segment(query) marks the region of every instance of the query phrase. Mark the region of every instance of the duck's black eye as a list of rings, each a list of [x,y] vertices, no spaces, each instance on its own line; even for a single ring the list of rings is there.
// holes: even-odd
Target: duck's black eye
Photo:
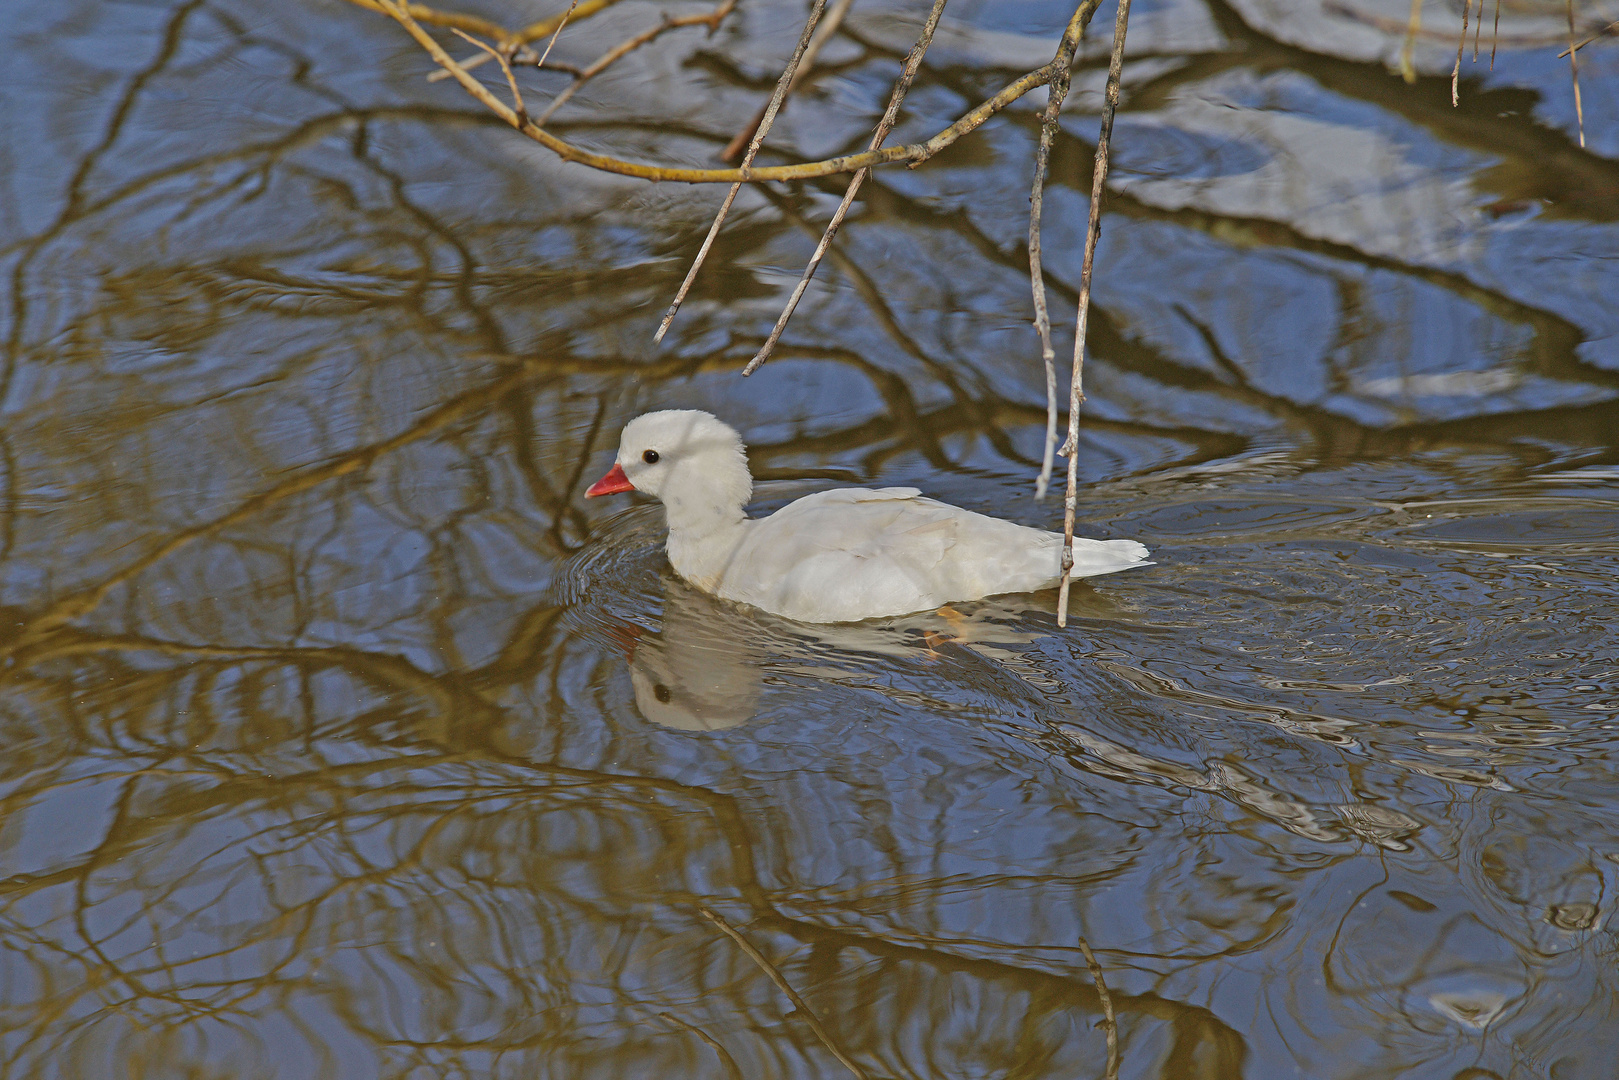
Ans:
[[[672,695],[670,690],[665,684],[657,683],[654,687],[654,697],[661,703],[666,703],[670,702]]]
[[[651,464],[656,464],[660,460],[660,456],[657,451],[648,449],[642,455],[644,463]]]

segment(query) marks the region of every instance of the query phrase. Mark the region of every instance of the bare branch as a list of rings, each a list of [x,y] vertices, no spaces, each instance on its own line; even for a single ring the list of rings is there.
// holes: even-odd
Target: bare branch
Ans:
[[[1619,35],[1619,20],[1615,20],[1591,34],[1576,44],[1558,54],[1558,58],[1570,55],[1570,53],[1579,50],[1603,37]]]
[[[524,123],[443,50],[399,0],[351,0],[393,17],[468,93],[510,125],[567,161],[615,174],[656,181],[688,183],[743,183],[817,178],[902,161],[913,167],[926,161],[982,125],[988,119],[1036,87],[1046,84],[1055,68],[1050,64],[1030,71],[926,141],[793,165],[712,169],[665,167],[632,162],[583,150],[547,132],[531,121]],[[581,13],[590,5],[581,2]]]
[[[397,0],[348,0],[353,4],[374,11],[396,17],[392,8],[403,6],[407,15],[417,22],[465,31],[494,40],[504,48],[512,48],[554,34],[569,20],[586,18],[616,4],[620,0],[582,0],[570,6],[568,13],[538,21],[514,32],[478,16],[457,12],[446,12],[421,4],[400,5]]]
[[[570,4],[557,23],[556,28],[551,34],[545,49],[536,64],[537,67],[543,67],[563,29],[579,5],[579,0],[571,0]]]
[[[1083,259],[1070,392],[1068,437],[1062,452],[1068,457],[1064,520],[1064,539],[1057,616],[1059,626],[1066,625],[1073,559],[1073,542],[1077,497],[1078,422],[1080,406],[1084,400],[1082,381],[1084,351],[1095,249],[1100,231],[1100,211],[1109,160],[1110,137],[1120,92],[1123,56],[1131,0],[1119,0],[1111,58],[1095,159],[1089,216]]]
[[[542,126],[588,81],[629,53],[654,40],[669,30],[686,27],[704,25],[712,34],[723,19],[735,8],[737,0],[724,0],[714,10],[706,14],[698,14],[676,17],[665,17],[659,24],[628,39],[609,50],[591,64],[580,71],[574,82],[562,91],[535,121],[537,126]]]
[[[870,169],[864,168],[855,172],[837,209],[831,219],[799,281],[766,341],[742,371],[744,376],[751,375],[768,357],[779,339],[837,232]],[[902,103],[927,51],[947,0],[935,0],[921,34],[902,67],[901,74],[894,87],[888,106],[878,124],[870,146],[872,150],[878,149],[893,127]]]
[[[1029,259],[1036,328],[1041,345],[1047,395],[1047,420],[1042,463],[1036,486],[1036,500],[1044,499],[1052,472],[1056,439],[1057,410],[1054,348],[1052,344],[1042,261],[1040,232],[1042,219],[1044,179],[1064,100],[1069,89],[1073,55],[1086,28],[1101,0],[1085,0],[1074,13],[1053,60],[1055,70],[1049,84],[1048,100],[1043,119],[1030,200]]]
[[[836,33],[852,5],[852,0],[835,0],[817,29],[786,92],[789,97],[812,71],[820,53],[826,44]],[[768,106],[768,102],[755,116],[749,124],[740,130],[719,156],[720,161],[732,163],[741,155],[762,122]]]
[[[741,178],[734,182],[727,194],[701,247],[659,327],[654,336],[654,345],[661,342],[696,278],[743,183],[750,178],[751,164],[770,128],[812,38],[815,27],[825,8],[826,0],[815,0],[796,48],[778,81],[763,118],[755,131],[741,165]]]
[[[1463,0],[1463,18],[1451,80],[1451,97],[1453,108],[1459,106],[1459,74],[1466,43],[1466,37],[1472,5],[1472,0]],[[1480,6],[1480,22],[1482,22],[1482,6],[1483,0],[1479,0]]]
[[[870,1080],[865,1071],[835,1044],[813,1011],[791,986],[772,963],[740,933],[715,912],[706,907],[699,907],[699,912],[735,942],[789,999],[801,1014],[820,1040],[834,1056],[860,1080]]]
[[[1578,48],[1575,43],[1576,27],[1573,0],[1566,0],[1566,10],[1570,45],[1567,53],[1570,63],[1572,87],[1577,119],[1579,146],[1585,148],[1585,140],[1583,120],[1583,108],[1579,81],[1578,60],[1577,56]]]
[[[1406,83],[1416,83],[1417,73],[1414,64],[1414,57],[1416,42],[1421,30],[1421,9],[1423,0],[1412,0],[1408,20],[1407,33],[1401,49],[1399,61],[1399,70]]]
[[[514,113],[519,120],[526,122],[528,114],[509,62],[504,53],[490,46],[486,43],[457,28],[451,28],[452,32],[477,47],[499,64],[506,78],[513,96],[514,106]]]

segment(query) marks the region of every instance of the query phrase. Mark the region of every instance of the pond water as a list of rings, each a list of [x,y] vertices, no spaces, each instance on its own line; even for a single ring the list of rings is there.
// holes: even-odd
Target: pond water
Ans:
[[[712,601],[674,579],[661,552],[661,510],[636,496],[583,502],[630,416],[658,407],[706,407],[743,430],[759,480],[756,513],[833,483],[897,484],[1025,523],[1060,527],[1060,500],[1033,500],[1045,402],[1023,252],[1039,100],[1020,103],[922,168],[875,174],[772,362],[741,378],[842,190],[842,178],[746,192],[667,342],[650,341],[723,189],[639,183],[564,164],[482,112],[385,16],[336,0],[16,0],[1,51],[0,692],[0,1075],[22,1077],[1104,1077],[1111,1008],[1120,1078],[1611,1078],[1619,1045],[1619,45],[1601,39],[1580,51],[1584,147],[1568,73],[1563,3],[1509,2],[1449,102],[1458,7],[1427,4],[1410,84],[1397,75],[1407,1],[1137,0],[1099,262],[1081,456],[1081,533],[1148,543],[1155,566],[1077,585],[1066,630],[1048,593],[845,627],[810,627]],[[747,0],[716,35],[675,30],[588,85],[553,125],[563,137],[632,158],[705,165],[758,108],[793,39],[801,4]],[[862,146],[925,4],[862,0],[771,138],[768,161],[806,160]],[[894,139],[923,138],[1049,55],[1068,11],[1049,0],[953,4]],[[1046,200],[1045,247],[1061,355],[1068,347],[1111,5],[1083,50]],[[658,20],[661,7],[629,0],[567,29],[554,55],[579,65]],[[562,6],[487,1],[477,10],[513,26]],[[530,101],[549,100],[563,76],[524,72]],[[1619,13],[1582,3],[1582,27]]]

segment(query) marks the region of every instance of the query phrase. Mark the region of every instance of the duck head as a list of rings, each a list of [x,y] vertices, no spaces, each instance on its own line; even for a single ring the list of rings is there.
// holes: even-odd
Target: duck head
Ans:
[[[740,434],[708,412],[692,410],[668,410],[645,414],[631,421],[623,430],[619,451],[612,469],[586,492],[587,498],[637,489],[662,501],[673,531],[705,533],[743,520],[742,508],[751,497],[752,480]]]

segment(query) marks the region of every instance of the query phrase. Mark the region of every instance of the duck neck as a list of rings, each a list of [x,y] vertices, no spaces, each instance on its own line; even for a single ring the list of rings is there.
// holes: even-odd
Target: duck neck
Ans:
[[[671,540],[677,536],[685,540],[700,541],[713,535],[734,530],[746,519],[740,505],[731,505],[717,501],[666,498],[664,504]]]
[[[747,521],[742,508],[751,494],[751,478],[744,463],[738,462],[738,468],[716,476],[711,462],[702,483],[669,483],[661,493],[669,529],[667,549],[671,564],[682,577],[712,591],[717,585],[743,537]]]

